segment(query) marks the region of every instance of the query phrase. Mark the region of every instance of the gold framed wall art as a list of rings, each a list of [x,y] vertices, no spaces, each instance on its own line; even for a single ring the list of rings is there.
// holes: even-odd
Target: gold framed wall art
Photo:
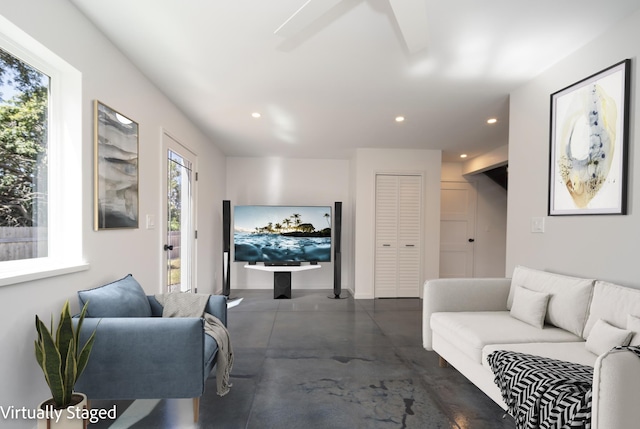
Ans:
[[[139,176],[138,171],[139,127],[137,123],[96,99],[94,105],[94,230],[130,228],[138,228],[139,220],[139,197],[138,190]]]

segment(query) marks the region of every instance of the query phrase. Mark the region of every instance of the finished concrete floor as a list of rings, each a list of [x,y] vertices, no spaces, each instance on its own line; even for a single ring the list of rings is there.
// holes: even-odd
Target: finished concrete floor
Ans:
[[[355,300],[345,291],[339,300],[327,298],[334,295],[328,290],[293,290],[291,300],[273,300],[273,290],[233,290],[230,297],[243,300],[228,311],[228,324],[236,361],[230,378],[233,385],[229,394],[223,397],[216,396],[214,372],[208,381],[206,391],[201,400],[199,423],[193,424],[191,401],[187,399],[128,401],[92,401],[92,409],[117,406],[117,421],[105,420],[88,426],[96,429],[109,428],[162,429],[167,428],[328,429],[427,428],[488,429],[515,428],[511,417],[502,418],[504,411],[453,368],[439,368],[437,355],[421,348],[422,301],[418,299],[393,299]]]

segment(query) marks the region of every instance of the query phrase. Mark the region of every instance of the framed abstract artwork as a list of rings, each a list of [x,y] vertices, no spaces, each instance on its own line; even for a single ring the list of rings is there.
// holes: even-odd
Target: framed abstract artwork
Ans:
[[[139,143],[138,124],[115,110],[96,100],[94,104],[94,230],[129,228],[138,228],[138,221],[139,217],[138,208],[139,199],[138,192],[138,147]]]
[[[629,124],[630,74],[631,61],[627,59],[578,82],[551,95],[549,205],[548,215],[567,215],[627,214],[627,160]]]

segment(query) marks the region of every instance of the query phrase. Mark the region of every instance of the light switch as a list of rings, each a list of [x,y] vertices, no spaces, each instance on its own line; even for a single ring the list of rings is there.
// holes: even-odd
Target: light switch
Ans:
[[[545,218],[543,217],[532,217],[531,220],[531,232],[534,233],[544,233],[545,231]]]
[[[155,227],[155,216],[153,215],[148,215],[150,214],[146,215],[146,229],[154,229]]]

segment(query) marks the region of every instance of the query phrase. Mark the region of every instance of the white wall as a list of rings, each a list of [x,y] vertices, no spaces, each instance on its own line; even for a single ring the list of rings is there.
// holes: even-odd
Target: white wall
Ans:
[[[310,159],[256,158],[230,157],[227,160],[227,196],[215,203],[221,205],[223,199],[230,199],[232,207],[236,205],[325,205],[333,207],[335,202],[339,201],[343,203],[342,260],[342,288],[349,289],[352,231],[350,227],[351,209],[349,190],[349,160]],[[243,262],[232,262],[231,271],[231,290],[238,289],[273,289],[273,273],[245,269]],[[292,295],[296,289],[333,289],[333,263],[321,263],[321,268],[292,274]]]
[[[507,191],[482,173],[471,175],[462,175],[465,168],[463,163],[442,163],[442,181],[461,182],[467,182],[473,185],[477,192],[476,225],[474,249],[474,277],[503,277],[505,270],[507,209]]]
[[[615,26],[596,40],[565,59],[526,85],[511,94],[510,103],[509,165],[510,173],[508,211],[506,272],[510,275],[517,264],[574,275],[598,278],[640,288],[640,277],[637,269],[640,252],[640,213],[636,210],[640,199],[640,176],[637,169],[640,164],[637,133],[640,123],[640,98],[637,93],[640,74],[637,59],[640,54],[640,13],[636,13]],[[632,86],[630,115],[628,216],[547,216],[549,145],[550,94],[585,78],[627,58],[632,58],[631,77]],[[530,233],[531,217],[545,217],[546,232],[541,234]]]
[[[67,1],[23,0],[14,2],[4,1],[0,6],[0,13],[80,71],[83,79],[82,92],[82,136],[84,144],[81,169],[83,186],[82,205],[84,258],[91,264],[88,271],[41,280],[0,287],[0,343],[3,351],[0,355],[0,405],[32,408],[50,395],[34,357],[33,342],[35,338],[34,314],[48,319],[50,314],[58,314],[65,300],[71,300],[73,310],[78,309],[76,294],[78,290],[94,287],[132,273],[149,293],[159,292],[163,257],[160,224],[153,230],[142,229],[93,232],[93,158],[93,100],[97,99],[137,121],[140,127],[140,214],[142,221],[148,213],[161,220],[164,176],[162,169],[161,133],[163,128],[197,153],[200,165],[207,165],[200,171],[198,215],[199,225],[198,254],[201,260],[220,261],[221,208],[218,202],[223,199],[226,175],[224,157],[166,98]],[[199,263],[197,275],[200,291],[213,292],[214,264]],[[32,421],[0,421],[2,428],[34,427]]]
[[[417,173],[423,175],[424,234],[423,239],[423,280],[437,278],[439,273],[440,207],[441,151],[432,150],[398,150],[376,149],[358,149],[352,164],[352,173],[355,178],[355,205],[357,209],[354,219],[355,226],[354,249],[354,279],[355,299],[374,299],[374,275],[373,264],[375,253],[375,174],[380,173]]]

